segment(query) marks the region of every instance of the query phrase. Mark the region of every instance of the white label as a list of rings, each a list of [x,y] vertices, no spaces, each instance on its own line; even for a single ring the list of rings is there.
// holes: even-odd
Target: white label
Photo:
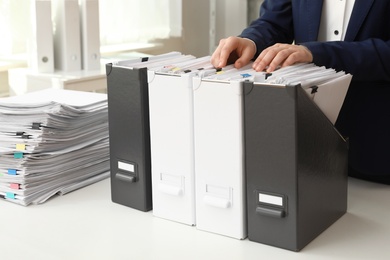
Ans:
[[[125,171],[134,172],[135,170],[135,166],[132,164],[121,162],[119,160],[118,165],[118,169],[125,170]]]
[[[274,205],[283,206],[283,198],[279,196],[274,196],[272,195],[259,193],[259,202],[264,203],[272,204]]]
[[[184,182],[184,176],[181,176],[164,173],[160,173],[160,181],[166,183],[167,183],[178,186],[178,187],[182,187]]]
[[[227,187],[223,187],[206,184],[206,194],[207,194],[223,198],[230,199],[231,197],[231,188]]]

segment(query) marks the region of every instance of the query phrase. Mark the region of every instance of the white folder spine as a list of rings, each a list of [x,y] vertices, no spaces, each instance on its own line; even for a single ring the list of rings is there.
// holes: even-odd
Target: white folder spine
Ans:
[[[29,54],[29,67],[33,70],[37,72],[49,73],[54,71],[54,57],[53,34],[53,29],[51,16],[51,0],[35,0],[31,1],[30,10],[31,19],[30,30],[30,35],[28,44]]]
[[[243,106],[242,83],[237,81],[226,82],[218,81],[201,81],[194,77],[194,125],[195,147],[195,175],[196,197],[196,217],[198,229],[240,239],[247,237],[246,224],[244,163],[243,146]]]
[[[79,5],[78,0],[53,0],[53,13],[55,13],[55,18],[54,41],[55,45],[54,49],[55,57],[55,68],[64,71],[77,71],[81,70],[81,49],[80,18]]]
[[[179,75],[173,75],[157,74],[152,71],[148,71],[149,92],[150,126],[152,177],[153,213],[155,216],[171,220],[190,225],[195,225],[194,149],[193,144],[193,105],[192,76],[187,74]]]
[[[82,67],[85,70],[100,70],[100,45],[99,22],[99,0],[79,0],[80,6],[81,35]]]

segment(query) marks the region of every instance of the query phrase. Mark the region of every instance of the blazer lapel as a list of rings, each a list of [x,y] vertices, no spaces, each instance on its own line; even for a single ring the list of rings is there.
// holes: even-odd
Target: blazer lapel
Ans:
[[[368,13],[374,1],[375,0],[355,0],[355,2],[350,19],[347,29],[345,37],[345,41],[352,41],[354,40]]]

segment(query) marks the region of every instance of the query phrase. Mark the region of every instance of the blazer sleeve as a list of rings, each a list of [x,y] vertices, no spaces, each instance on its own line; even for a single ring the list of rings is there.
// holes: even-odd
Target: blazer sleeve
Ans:
[[[256,58],[262,50],[276,43],[292,43],[294,39],[293,25],[292,20],[293,20],[291,0],[265,0],[260,9],[260,17],[251,23],[240,35],[241,37],[250,39],[255,42],[257,49]]]
[[[339,70],[343,70],[354,75],[354,80],[369,81],[385,81],[390,82],[390,40],[385,40],[378,38],[368,38],[365,40],[348,42],[346,41],[324,42],[312,42],[300,43],[306,47],[313,53],[313,61],[316,65],[330,67]]]

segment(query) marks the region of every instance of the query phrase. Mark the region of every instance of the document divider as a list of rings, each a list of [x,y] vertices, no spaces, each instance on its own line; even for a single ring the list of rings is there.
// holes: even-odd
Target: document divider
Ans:
[[[106,64],[107,78],[108,102],[109,129],[111,181],[111,191],[112,201],[136,209],[143,211],[148,211],[152,209],[151,165],[150,156],[150,138],[148,92],[147,68],[131,68],[117,67],[112,64]]]
[[[196,209],[197,229],[215,233],[239,239],[243,239],[247,236],[245,192],[243,141],[243,86],[241,81],[233,81],[203,80],[199,77],[194,77],[194,120],[195,154]]]
[[[178,222],[190,225],[195,225],[195,201],[194,166],[193,107],[192,79],[193,73],[173,74],[153,72],[148,70],[149,94],[150,124],[151,146],[152,176],[153,204],[153,215]]]
[[[254,241],[294,251],[299,251],[344,214],[347,207],[347,144],[324,114],[310,99],[300,85],[292,86],[271,85],[248,82],[244,82],[245,154],[247,193],[248,225],[248,239]]]

